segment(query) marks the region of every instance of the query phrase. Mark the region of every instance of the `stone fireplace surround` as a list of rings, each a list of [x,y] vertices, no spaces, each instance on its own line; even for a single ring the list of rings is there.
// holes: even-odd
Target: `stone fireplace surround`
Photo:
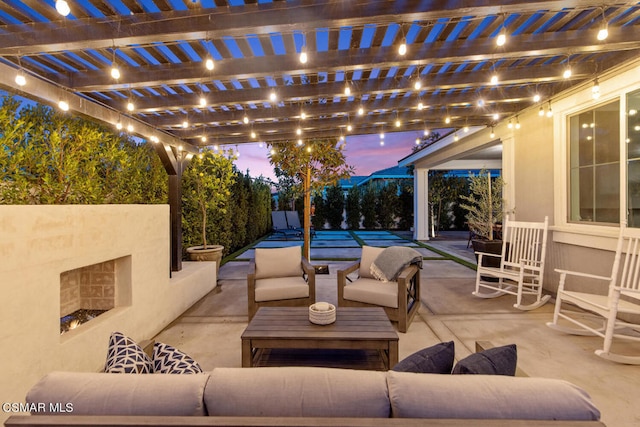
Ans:
[[[0,312],[0,349],[3,353],[3,362],[0,366],[0,394],[5,402],[23,402],[27,390],[45,374],[55,370],[96,372],[103,368],[110,332],[120,331],[138,341],[151,338],[216,286],[216,270],[214,262],[184,262],[182,271],[170,273],[170,225],[168,205],[49,205],[27,206],[0,205],[0,284],[3,296],[3,308]],[[116,274],[116,282],[122,277],[129,277],[129,290],[115,290],[114,308],[71,331],[60,336],[60,282],[62,273],[111,260],[122,260],[123,266]],[[0,425],[10,414],[0,412]]]

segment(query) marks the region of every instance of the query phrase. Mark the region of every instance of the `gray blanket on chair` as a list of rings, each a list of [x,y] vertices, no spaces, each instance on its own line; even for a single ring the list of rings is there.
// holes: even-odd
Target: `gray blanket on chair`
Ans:
[[[396,246],[392,246],[385,249],[379,254],[371,265],[370,271],[373,276],[379,280],[385,281],[395,281],[404,268],[411,264],[415,264],[422,269],[422,255],[414,249],[406,247]]]

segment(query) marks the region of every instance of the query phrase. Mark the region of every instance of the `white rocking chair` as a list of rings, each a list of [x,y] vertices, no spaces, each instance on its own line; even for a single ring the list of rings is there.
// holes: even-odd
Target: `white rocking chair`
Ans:
[[[604,338],[603,349],[596,350],[595,354],[603,358],[617,363],[639,365],[640,356],[629,356],[610,352],[614,338],[640,342],[640,324],[619,319],[618,314],[628,315],[636,320],[640,315],[640,229],[621,227],[621,228],[611,274],[607,277],[558,269],[560,276],[553,321],[546,324],[553,329],[576,335],[594,335]],[[608,282],[608,292],[599,294],[566,290],[565,281],[567,276],[574,276]],[[562,303],[569,303],[589,312],[587,313],[568,310],[562,307]],[[578,328],[558,324],[559,319],[564,319],[578,326]],[[603,325],[599,327],[590,322],[595,317]],[[620,261],[624,255],[624,261],[621,274],[619,274]]]
[[[473,295],[483,298],[495,298],[507,294],[516,295],[517,299],[514,307],[523,310],[533,310],[545,304],[550,299],[549,295],[542,295],[548,224],[548,217],[542,222],[533,222],[511,221],[506,216],[503,231],[503,243],[501,255],[477,252],[478,264],[476,279],[476,287]],[[500,267],[483,266],[486,257],[495,257],[500,259]],[[526,305],[522,304],[523,295],[532,295],[537,298],[533,303]],[[481,292],[481,288],[492,289],[493,293]]]

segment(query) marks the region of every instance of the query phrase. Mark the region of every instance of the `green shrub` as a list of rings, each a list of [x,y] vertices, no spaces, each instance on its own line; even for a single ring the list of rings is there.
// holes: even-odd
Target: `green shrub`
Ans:
[[[332,186],[327,188],[326,193],[326,214],[329,227],[333,229],[341,229],[342,227],[344,208],[344,197],[342,187],[338,186]]]
[[[349,189],[347,196],[345,208],[346,212],[346,221],[348,229],[356,230],[360,228],[361,215],[360,202],[360,189],[356,186],[354,186]]]

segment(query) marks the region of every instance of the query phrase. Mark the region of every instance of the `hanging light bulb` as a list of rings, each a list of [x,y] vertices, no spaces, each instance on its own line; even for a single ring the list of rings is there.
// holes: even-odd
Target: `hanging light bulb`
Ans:
[[[545,113],[543,108],[541,105],[538,112],[538,115],[542,117],[542,115],[543,117]]]
[[[490,82],[493,85],[497,85],[499,80],[498,75],[494,73],[491,77]]]
[[[259,142],[259,148],[263,148],[264,145],[263,142]]]
[[[499,113],[494,113],[492,116],[493,120],[495,120],[495,121],[499,120]]]
[[[601,26],[597,34],[597,40],[602,41],[603,41],[607,39],[609,34],[608,31],[608,24],[604,17],[604,8],[603,11],[603,18]]]
[[[55,7],[59,14],[66,17],[70,14],[70,8],[66,0],[57,0],[55,4]]]
[[[69,104],[64,100],[60,100],[58,104],[59,107],[62,111],[66,111],[65,112],[69,110]]]
[[[536,103],[540,101],[541,97],[539,94],[535,94],[533,98],[533,102]]]
[[[128,124],[130,125],[127,125],[127,131],[129,132],[133,132],[134,128],[132,124]]]
[[[418,105],[418,110],[423,110],[424,108],[424,104],[421,102],[419,102]]]
[[[307,146],[306,151],[310,153],[312,150],[311,146]]]
[[[491,131],[490,136],[491,138],[495,138],[495,135],[494,128],[495,127],[491,126]]]
[[[508,122],[507,128],[508,127],[510,129],[514,128],[513,127],[513,124],[511,120],[511,118]]]
[[[547,112],[546,111],[546,116],[549,118],[553,117],[553,114],[550,102],[549,101],[549,106]]]
[[[275,149],[272,148],[270,151],[271,156],[272,155],[275,155],[276,154]]]
[[[301,51],[299,59],[302,64],[306,64],[308,60],[308,56],[306,50],[306,46],[301,47]]]
[[[515,129],[520,129],[521,125],[520,125],[518,117],[516,117]]]
[[[563,77],[566,79],[570,78],[572,75],[572,71],[569,65],[565,69],[563,73]]]
[[[297,141],[297,145],[300,146],[304,145],[303,144],[303,143],[302,139],[298,139]]]
[[[422,86],[421,82],[419,79],[415,81],[414,86],[415,90],[420,90]]]
[[[596,76],[592,90],[592,96],[594,100],[595,100],[599,99],[600,95],[600,87],[599,82],[597,77]]]
[[[399,119],[396,119],[395,124],[396,127],[400,127],[401,125],[401,123]]]
[[[463,132],[466,133],[470,132],[469,131],[469,126],[467,125],[466,124],[463,128]]]
[[[485,104],[484,100],[481,98],[477,100],[477,106],[479,107],[483,107]]]
[[[361,105],[358,110],[358,115],[362,116],[364,113],[364,109]]]
[[[300,116],[302,120],[305,120],[306,118],[307,117],[305,112],[301,112],[301,116]]]
[[[450,116],[446,116],[445,119],[445,124],[450,124],[451,122],[451,118]]]
[[[255,139],[256,138],[256,134],[253,130],[250,135],[252,139]]]
[[[507,36],[506,37],[506,32],[504,28],[503,26],[496,40],[496,44],[500,47],[505,45]]]
[[[187,120],[184,120],[182,123],[182,127],[184,128],[188,128],[189,124]]]
[[[299,135],[303,134],[302,133],[302,130],[299,126],[296,130],[296,134]]]
[[[16,75],[15,79],[15,83],[19,86],[25,86],[26,84],[26,79],[24,74],[21,69]]]
[[[429,135],[430,131],[427,129],[425,129],[423,133],[423,134],[425,137]]]
[[[210,56],[206,58],[205,62],[205,66],[207,70],[211,71],[214,69],[215,65],[213,60]]]
[[[384,132],[382,132],[380,134],[379,133],[380,139],[384,139],[385,137],[385,136]]]
[[[207,141],[207,137],[203,135],[201,138],[202,143],[203,142],[206,142]]]
[[[248,124],[249,123],[249,119],[247,115],[246,114],[243,118],[243,122],[244,124]]]
[[[407,48],[406,39],[407,38],[403,37],[402,41],[399,47],[398,52],[401,55],[405,55],[407,52]]]
[[[459,139],[459,137],[457,133],[455,133],[454,136],[454,141],[458,141]]]
[[[415,140],[415,144],[418,145],[420,144],[420,138],[417,137]]]
[[[110,73],[112,77],[113,78],[117,80],[121,77],[121,74],[116,62],[114,61],[111,68]]]
[[[136,108],[135,107],[133,103],[130,99],[127,104],[127,109],[128,111],[132,111]]]
[[[269,96],[270,100],[272,101],[276,101],[277,99],[277,97],[275,91],[271,91],[270,95]]]
[[[205,107],[207,102],[205,97],[203,96],[201,96],[199,100],[199,104],[201,107]]]
[[[351,91],[349,83],[347,82],[345,85],[344,93],[346,97],[351,95]]]
[[[351,132],[352,130],[353,129],[351,124],[348,124],[347,127],[347,131]]]
[[[116,124],[116,128],[117,130],[121,130],[123,127],[123,126],[120,120],[118,120],[118,122]]]

